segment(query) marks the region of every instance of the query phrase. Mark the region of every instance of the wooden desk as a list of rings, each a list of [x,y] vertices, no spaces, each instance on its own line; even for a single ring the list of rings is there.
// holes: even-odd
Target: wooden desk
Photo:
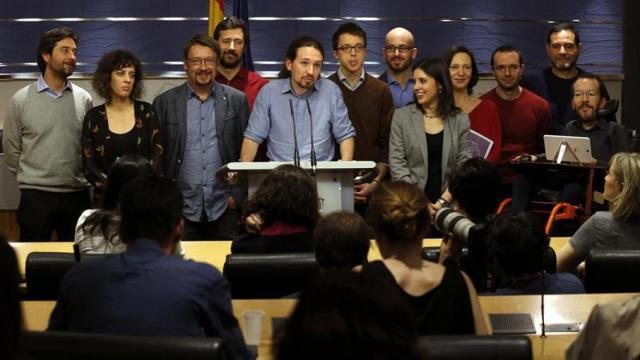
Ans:
[[[537,330],[537,335],[530,335],[534,355],[534,359],[564,359],[564,353],[566,349],[576,336],[576,333],[555,333],[549,334],[544,338],[540,338],[540,296],[525,296],[480,296],[480,303],[484,314],[499,313],[531,313]],[[545,317],[548,324],[555,323],[586,322],[593,306],[598,303],[609,301],[625,299],[638,294],[582,294],[578,295],[550,295],[545,297]],[[259,348],[260,359],[271,359],[271,319],[287,317],[294,308],[296,300],[287,299],[277,300],[233,300],[234,314],[239,321],[242,329],[244,326],[242,316],[243,310],[258,309],[265,311],[266,315],[263,323],[263,340]],[[25,329],[30,330],[45,330],[49,317],[55,303],[51,301],[22,301]]]
[[[182,244],[188,258],[197,261],[208,263],[221,270],[222,270],[226,257],[231,252],[231,241],[184,241]],[[73,243],[69,242],[10,242],[10,243],[17,255],[20,273],[23,279],[25,278],[25,269],[26,259],[29,253],[34,252],[56,252],[73,253]],[[381,258],[376,242],[372,239],[368,259],[371,261],[376,260]],[[556,238],[552,238],[550,244],[556,251],[568,242],[569,237],[560,237]],[[439,247],[442,239],[423,239],[423,247]]]

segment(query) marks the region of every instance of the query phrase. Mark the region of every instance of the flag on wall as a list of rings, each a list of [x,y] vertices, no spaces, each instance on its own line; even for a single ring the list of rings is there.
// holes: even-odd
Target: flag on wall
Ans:
[[[218,23],[224,18],[224,0],[209,0],[209,21],[208,34],[213,36],[213,31]]]
[[[248,5],[247,0],[235,0],[233,8],[233,16],[237,17],[243,20],[245,23],[248,33],[251,33],[250,30]],[[252,57],[251,54],[251,48],[250,44],[246,47],[242,61],[242,66],[250,71],[254,70]]]

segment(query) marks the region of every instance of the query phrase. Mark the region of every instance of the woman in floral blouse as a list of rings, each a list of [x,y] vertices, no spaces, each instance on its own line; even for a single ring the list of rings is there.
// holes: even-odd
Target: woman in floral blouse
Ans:
[[[156,171],[161,172],[163,151],[159,124],[156,113],[151,104],[137,100],[141,95],[143,88],[143,77],[141,63],[132,53],[122,50],[114,50],[105,54],[99,61],[92,83],[95,92],[104,99],[105,103],[89,110],[84,118],[82,138],[84,177],[95,187],[96,192],[100,193],[105,183],[110,166],[122,155],[140,155],[149,160]]]

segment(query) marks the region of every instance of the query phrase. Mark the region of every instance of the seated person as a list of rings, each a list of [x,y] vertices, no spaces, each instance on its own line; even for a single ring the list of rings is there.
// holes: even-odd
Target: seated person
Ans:
[[[591,249],[604,249],[608,248],[619,249],[629,248],[640,249],[640,243],[640,198],[640,153],[617,153],[611,159],[608,173],[605,177],[604,197],[609,203],[610,211],[600,211],[591,216],[575,233],[566,245],[559,250],[557,256],[557,262],[558,271],[576,271],[576,267],[585,259]]]
[[[590,359],[640,359],[640,344],[637,339],[640,328],[640,296],[637,295],[627,299],[596,304],[592,310],[588,320],[584,327],[571,345],[566,349],[565,358],[569,360]]]
[[[107,182],[103,185],[100,208],[85,210],[79,218],[76,226],[75,241],[81,254],[110,254],[123,252],[126,248],[126,244],[120,240],[118,232],[120,217],[118,210],[118,199],[124,186],[132,180],[140,177],[151,176],[155,174],[153,167],[147,159],[138,155],[126,155],[117,159],[110,168]],[[184,252],[179,241],[176,245],[175,254],[184,258]]]
[[[539,221],[531,214],[522,212],[508,212],[498,215],[490,224],[487,238],[489,246],[488,251],[488,256],[496,284],[495,292],[485,293],[492,295],[515,295],[540,294],[544,282],[544,294],[559,294],[584,293],[584,287],[580,280],[574,274],[566,273],[544,274],[543,280],[544,263],[549,243],[549,239]]]
[[[222,338],[228,359],[250,359],[251,355],[246,347],[236,319],[233,314],[229,286],[219,271],[210,265],[181,259],[171,256],[177,241],[182,237],[184,226],[182,214],[183,200],[176,184],[171,180],[154,176],[135,179],[125,186],[119,199],[121,217],[120,226],[120,238],[128,247],[123,253],[100,260],[79,263],[67,272],[60,286],[58,298],[50,319],[48,330],[106,334],[153,336],[198,337],[205,336]]]
[[[232,241],[231,253],[267,253],[290,252],[313,252],[313,246],[312,231],[319,216],[319,200],[314,180],[304,169],[291,165],[280,165],[265,176],[255,193],[249,200],[246,232],[240,234]]]
[[[324,269],[333,268],[341,268],[350,269],[356,266],[366,263],[370,245],[370,236],[367,224],[359,215],[342,211],[331,213],[319,219],[317,223],[313,234],[315,255],[317,261],[320,267]]]
[[[19,287],[20,277],[16,255],[4,236],[0,235],[0,331],[0,359],[12,360],[15,359],[22,359],[20,349],[20,336],[22,321],[22,316],[19,297]]]
[[[380,283],[378,279],[344,269],[331,269],[322,273],[303,291],[295,308],[284,326],[282,336],[274,335],[274,354],[276,360],[301,359],[411,359],[417,336],[415,319],[411,310],[401,297],[386,283]]]
[[[362,266],[362,272],[376,277],[380,283],[389,283],[407,302],[412,308],[419,323],[419,333],[423,335],[444,334],[488,334],[489,330],[482,315],[476,291],[471,281],[455,264],[447,262],[446,266],[424,260],[421,256],[422,240],[429,230],[428,201],[424,193],[414,185],[401,181],[392,181],[381,184],[371,197],[366,221],[373,228],[378,246],[383,260],[371,262]]]

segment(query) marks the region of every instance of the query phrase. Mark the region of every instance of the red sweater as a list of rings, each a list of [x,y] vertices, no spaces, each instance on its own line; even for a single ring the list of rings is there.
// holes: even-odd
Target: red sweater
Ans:
[[[253,72],[249,71],[242,67],[241,67],[235,77],[228,81],[222,74],[218,72],[216,78],[216,82],[230,86],[246,94],[249,105],[249,109],[252,110],[254,102],[261,88],[267,84],[268,80]]]
[[[471,129],[485,136],[494,142],[493,146],[488,155],[487,160],[496,166],[500,162],[501,158],[502,140],[502,125],[500,115],[497,106],[492,101],[482,100],[480,104],[475,107],[469,114]]]

